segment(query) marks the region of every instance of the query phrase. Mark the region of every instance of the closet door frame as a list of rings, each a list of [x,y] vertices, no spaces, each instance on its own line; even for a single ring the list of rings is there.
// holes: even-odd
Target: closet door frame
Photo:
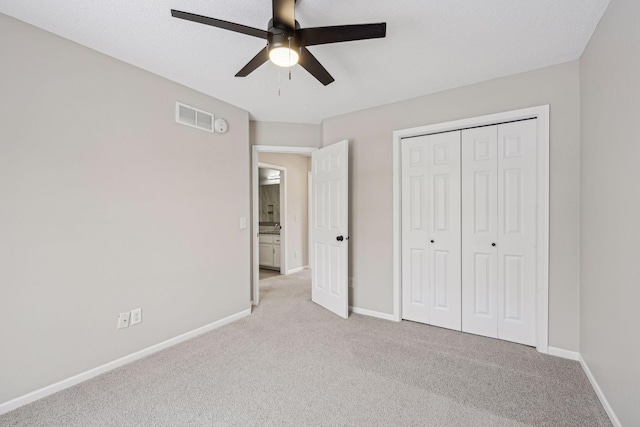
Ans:
[[[402,226],[401,203],[401,139],[442,132],[446,132],[481,126],[491,125],[520,120],[537,118],[537,168],[536,172],[537,188],[537,230],[536,243],[537,247],[536,316],[536,347],[539,352],[548,353],[549,292],[549,136],[549,105],[534,107],[465,119],[393,131],[393,320],[400,321],[402,316],[401,301],[402,296],[401,289],[401,250],[402,246],[401,237]]]

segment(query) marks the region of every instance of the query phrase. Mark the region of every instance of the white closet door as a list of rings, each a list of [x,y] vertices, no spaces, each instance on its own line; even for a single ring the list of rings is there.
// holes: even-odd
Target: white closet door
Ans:
[[[428,137],[429,223],[430,227],[429,262],[430,269],[429,280],[430,290],[429,294],[430,324],[461,331],[461,255],[460,244],[461,240],[460,161],[460,145],[461,131],[432,135]]]
[[[498,270],[497,253],[498,221],[497,209],[498,205],[497,198],[498,183],[497,174],[497,126],[489,126],[462,131],[462,298],[462,331],[496,338],[498,310],[497,297]]]
[[[428,196],[428,181],[427,136],[403,139],[401,143],[402,167],[402,302],[402,318],[423,323],[429,323],[428,296],[428,276],[429,272],[428,261],[429,228],[428,223],[429,217],[427,200]]]
[[[402,141],[402,229],[403,318],[442,327],[460,330],[461,326],[460,294],[461,290],[460,261],[460,131],[407,139]]]
[[[536,120],[517,122],[462,131],[462,327],[463,331],[529,345],[536,345],[535,324],[536,250]]]
[[[498,125],[498,294],[498,338],[528,345],[536,345],[535,323],[536,254],[536,119]]]

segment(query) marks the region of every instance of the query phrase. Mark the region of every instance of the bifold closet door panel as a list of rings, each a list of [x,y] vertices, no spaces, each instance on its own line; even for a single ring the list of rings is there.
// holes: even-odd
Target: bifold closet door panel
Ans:
[[[536,345],[535,327],[536,275],[537,268],[536,249],[537,186],[536,181],[536,119],[498,125],[498,293],[498,338],[527,345]]]
[[[536,180],[537,124],[535,119],[465,130],[462,135],[462,331],[529,345],[536,345],[535,322],[536,274],[536,223],[537,207]]]
[[[487,126],[462,131],[462,246],[462,331],[497,338],[498,334],[498,303],[497,299],[498,269],[498,249],[497,245],[498,235],[498,152],[497,145],[498,133],[497,126]]]
[[[429,283],[430,292],[429,296],[430,324],[451,329],[461,330],[461,222],[460,153],[461,131],[429,135],[428,141],[429,223],[430,229],[429,264],[430,268]]]
[[[457,330],[461,330],[461,268],[460,241],[461,237],[460,218],[460,131],[405,139],[401,142],[402,164],[402,318]]]
[[[428,177],[427,136],[403,139],[401,145],[402,167],[402,207],[402,318],[423,323],[429,323],[428,299],[429,295],[428,289],[429,259],[428,252],[429,230],[428,224],[429,218],[427,199],[428,195]]]

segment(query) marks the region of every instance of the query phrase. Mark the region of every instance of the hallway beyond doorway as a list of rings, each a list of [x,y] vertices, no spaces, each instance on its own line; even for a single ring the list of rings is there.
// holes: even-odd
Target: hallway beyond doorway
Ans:
[[[273,270],[262,268],[260,268],[259,273],[259,280],[262,280],[270,278],[276,276],[280,275],[280,272]]]

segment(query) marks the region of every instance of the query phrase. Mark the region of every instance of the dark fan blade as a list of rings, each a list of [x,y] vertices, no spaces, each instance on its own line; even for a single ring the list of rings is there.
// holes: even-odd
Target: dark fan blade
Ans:
[[[235,76],[238,77],[245,77],[255,70],[269,59],[269,54],[267,49],[263,48],[257,55],[238,72]]]
[[[386,23],[377,23],[373,24],[362,24],[324,27],[306,28],[297,30],[295,35],[302,40],[303,45],[308,46],[332,43],[378,38],[382,38],[386,36]]]
[[[312,54],[304,47],[302,47],[299,59],[299,64],[324,85],[326,86],[334,81],[334,79],[328,72]]]
[[[199,23],[216,27],[240,33],[260,38],[267,39],[269,33],[266,31],[238,24],[217,19],[185,12],[174,10],[172,8],[171,12],[172,16],[177,18]]]
[[[273,16],[273,26],[280,29],[284,30],[293,31],[295,27],[295,0],[272,0]]]

